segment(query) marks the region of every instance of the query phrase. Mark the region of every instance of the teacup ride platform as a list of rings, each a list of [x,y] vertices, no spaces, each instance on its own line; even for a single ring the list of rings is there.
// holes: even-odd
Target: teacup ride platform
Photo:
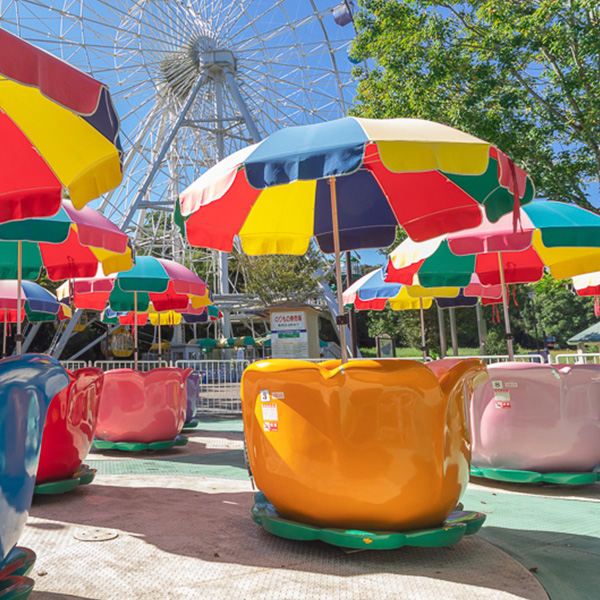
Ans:
[[[281,359],[262,361],[247,366],[242,379],[242,408],[248,457],[252,474],[258,489],[251,517],[273,535],[298,540],[318,539],[341,547],[383,549],[405,546],[449,546],[478,531],[486,516],[456,506],[469,480],[470,436],[467,424],[468,401],[475,387],[487,378],[486,366],[478,360],[445,359],[426,364],[402,359],[350,361],[342,366],[339,360],[320,363]]]
[[[475,390],[471,406],[471,422],[473,439],[471,472],[473,476],[504,482],[521,483],[543,483],[569,485],[582,485],[600,481],[600,364],[557,365],[526,363],[502,363],[488,366],[490,380]]]
[[[94,448],[102,450],[118,450],[130,452],[167,449],[187,444],[187,438],[180,435],[185,419],[187,403],[186,380],[193,369],[182,369],[171,367],[162,367],[143,372],[133,369],[117,369],[106,372],[104,376],[104,385],[98,418]]]
[[[35,583],[27,576],[35,561],[35,552],[16,546],[29,514],[35,484],[45,419],[50,400],[68,386],[69,379],[65,370],[55,359],[42,355],[29,354],[0,360],[0,487],[0,600],[13,600],[27,598]]]
[[[95,368],[83,368],[73,372],[66,370],[70,383],[51,400],[43,430],[41,449],[34,494],[56,494],[66,492],[92,482],[96,474],[96,470],[83,463],[92,445],[95,434],[103,382],[103,371]]]

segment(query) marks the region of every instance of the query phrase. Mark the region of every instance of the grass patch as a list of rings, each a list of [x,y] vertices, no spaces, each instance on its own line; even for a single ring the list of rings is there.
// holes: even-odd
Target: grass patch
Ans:
[[[421,357],[422,355],[422,350],[415,348],[409,348],[403,347],[401,348],[396,348],[396,357],[402,358]],[[479,348],[459,348],[459,356],[468,356],[479,355]],[[360,348],[361,356],[367,358],[376,358],[376,348],[372,348]],[[452,352],[450,349],[449,356],[452,356]]]

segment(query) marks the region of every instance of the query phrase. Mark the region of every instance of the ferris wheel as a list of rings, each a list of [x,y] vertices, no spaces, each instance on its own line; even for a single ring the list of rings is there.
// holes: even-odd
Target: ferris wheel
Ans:
[[[108,85],[121,121],[121,139],[125,156],[123,185],[97,201],[95,207],[133,236],[138,252],[171,257],[183,263],[189,250],[171,220],[176,197],[205,170],[225,156],[281,128],[344,117],[354,92],[348,50],[353,37],[352,0],[43,0],[0,0],[0,26],[60,57]],[[230,278],[227,254],[194,251],[194,261],[215,292],[228,295],[236,289],[235,273]],[[61,354],[75,319],[71,322],[58,344],[57,355]],[[224,310],[223,335],[230,335],[229,311]]]
[[[109,85],[121,122],[125,161],[125,183],[96,203],[106,216],[133,234],[141,252],[171,253],[175,235],[167,217],[179,192],[219,159],[285,126],[301,125],[344,116],[352,95],[351,66],[346,52],[354,33],[350,20],[353,1],[327,0],[44,0],[0,0],[0,25],[78,67]]]

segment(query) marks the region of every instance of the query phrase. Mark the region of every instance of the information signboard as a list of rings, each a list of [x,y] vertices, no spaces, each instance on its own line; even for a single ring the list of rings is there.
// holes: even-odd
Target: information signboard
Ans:
[[[306,322],[305,311],[279,311],[271,313],[271,345],[273,358],[309,358],[309,353],[308,336]]]

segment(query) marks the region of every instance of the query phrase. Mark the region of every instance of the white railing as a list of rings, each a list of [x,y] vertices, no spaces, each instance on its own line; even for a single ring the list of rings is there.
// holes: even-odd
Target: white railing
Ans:
[[[481,355],[459,356],[457,357],[462,359],[473,358],[479,359],[488,364],[499,362],[509,362],[509,354],[504,355]],[[527,355],[514,355],[513,360],[515,362],[521,362],[544,363],[545,360],[542,354],[529,354]],[[447,358],[453,358],[451,355]]]
[[[555,359],[557,364],[600,364],[600,353],[566,353],[562,354],[556,354]]]
[[[135,369],[135,362],[132,360],[98,360],[93,363],[93,366],[102,370],[107,371],[117,369]],[[138,360],[138,370],[144,372],[151,370],[160,366],[165,367],[171,366],[169,362],[164,360],[162,361],[162,365],[156,360]]]
[[[245,359],[213,360],[177,360],[174,365],[179,368],[186,368],[190,367],[199,373],[199,396],[197,402],[198,411],[202,413],[241,414],[241,390],[240,383],[243,372],[251,362]]]
[[[66,369],[73,371],[83,368],[89,367],[89,363],[87,361],[69,360],[64,360],[59,363]]]
[[[322,357],[318,358],[299,358],[293,360],[299,360],[307,362],[319,363],[332,360],[341,360],[338,358],[333,358]],[[359,357],[355,358],[349,358],[348,361],[382,360],[392,360],[393,357]],[[420,356],[410,357],[396,357],[397,360],[413,360],[423,362],[423,357],[421,354]],[[261,358],[256,360],[273,360],[271,357],[263,359]],[[428,356],[427,361],[428,362],[434,359],[429,358]]]
[[[435,359],[428,357],[424,360],[423,355],[417,356],[389,357],[370,357],[350,358],[349,361],[374,360],[409,360],[421,362],[430,362]],[[496,362],[509,362],[509,356],[507,355],[477,355],[461,356],[455,357],[450,355],[445,358],[456,358],[463,359],[474,358],[479,359],[488,364]],[[544,363],[544,357],[540,354],[532,354],[528,355],[515,355],[513,360],[517,362],[523,362]],[[329,359],[324,358],[314,359],[302,358],[301,360],[311,362],[322,362]]]

